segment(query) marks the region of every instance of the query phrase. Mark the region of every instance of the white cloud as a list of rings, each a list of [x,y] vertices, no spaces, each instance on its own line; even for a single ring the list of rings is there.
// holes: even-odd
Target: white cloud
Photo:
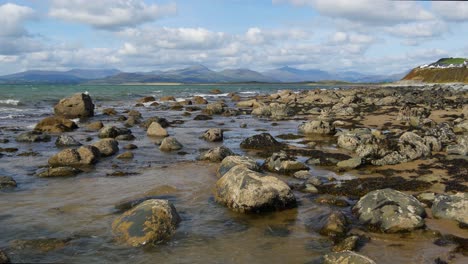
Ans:
[[[435,13],[439,15],[446,20],[450,21],[463,22],[468,22],[468,2],[462,1],[441,1],[439,2],[432,2],[432,7]]]
[[[428,21],[426,22],[418,22],[414,23],[402,24],[391,27],[386,27],[385,31],[399,37],[410,38],[429,38],[439,36],[448,31],[448,26],[444,22],[440,21]]]
[[[29,7],[17,5],[9,3],[5,3],[7,4],[0,5],[0,22],[1,28],[0,33],[0,37],[4,37],[6,36],[11,37],[15,37],[24,35],[27,33],[23,25],[26,20],[33,18],[35,11]]]
[[[311,33],[304,30],[299,29],[295,28],[285,30],[285,29],[264,30],[257,27],[249,28],[245,34],[245,41],[253,45],[270,44],[276,41],[281,40],[285,41],[292,40],[308,40],[312,35]]]
[[[164,16],[171,15],[176,13],[176,4],[172,3],[167,5],[147,4],[142,0],[101,0],[97,1],[81,0],[52,0],[49,15],[56,18],[69,21],[88,24],[96,28],[112,30],[127,27],[131,27],[156,20]]]

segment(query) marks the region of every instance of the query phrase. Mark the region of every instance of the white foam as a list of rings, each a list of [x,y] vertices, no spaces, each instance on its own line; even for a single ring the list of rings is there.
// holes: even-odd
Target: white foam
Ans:
[[[19,100],[11,99],[8,99],[4,100],[0,100],[0,104],[9,105],[15,105],[15,106],[19,105],[20,101]]]
[[[10,114],[6,116],[0,116],[0,119],[13,119],[18,118],[25,117],[25,115],[16,115]]]
[[[195,93],[194,96],[199,96],[204,98],[209,97],[225,97],[229,95],[229,93],[215,94],[207,94],[199,93]]]

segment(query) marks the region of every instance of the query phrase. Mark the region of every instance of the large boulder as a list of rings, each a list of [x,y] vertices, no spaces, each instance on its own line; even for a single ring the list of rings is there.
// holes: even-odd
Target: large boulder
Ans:
[[[25,142],[29,143],[38,142],[49,142],[51,139],[50,135],[43,133],[39,131],[29,131],[31,132],[26,132],[19,135],[14,139],[18,142]]]
[[[49,165],[53,167],[76,166],[88,165],[95,164],[99,160],[100,156],[99,149],[93,146],[83,146],[77,149],[65,149],[61,151],[53,156],[48,160]]]
[[[149,126],[147,130],[147,134],[148,136],[161,137],[166,137],[169,135],[166,129],[161,126],[158,122],[152,122],[150,126]]]
[[[53,117],[47,117],[43,119],[35,126],[34,130],[38,131],[54,133],[70,132],[78,127],[75,122],[65,118],[52,116]]]
[[[132,131],[126,128],[120,128],[113,126],[104,126],[104,127],[100,129],[98,134],[99,138],[115,138],[121,135],[130,135]]]
[[[425,224],[424,221],[425,211],[423,205],[414,197],[392,189],[383,189],[370,192],[361,198],[354,207],[353,211],[358,217],[360,222],[379,229],[384,232],[392,233],[399,232],[411,231],[418,228],[422,228]]]
[[[315,120],[313,121],[307,122],[303,124],[301,124],[298,128],[299,132],[305,134],[334,134],[335,132],[335,128],[333,124],[333,123],[323,120]]]
[[[202,136],[202,138],[208,141],[213,142],[222,141],[223,139],[223,130],[218,128],[213,128],[206,130]]]
[[[241,165],[251,170],[259,172],[261,171],[261,167],[258,165],[256,161],[248,157],[244,156],[226,156],[222,161],[217,171],[217,177],[221,177],[225,174],[232,168],[238,165]]]
[[[67,118],[84,118],[94,116],[94,105],[90,96],[86,94],[82,93],[77,93],[70,97],[65,98],[60,100],[57,105],[55,105],[54,109],[55,115],[60,116]]]
[[[59,136],[58,136],[55,142],[55,145],[59,147],[63,147],[65,146],[69,147],[74,146],[81,146],[82,144],[71,136],[67,135],[61,135]]]
[[[9,176],[0,176],[0,189],[8,187],[16,187],[17,185],[16,181],[11,177]]]
[[[303,170],[309,170],[308,165],[307,167],[304,163],[297,161],[296,161],[294,157],[288,155],[283,151],[277,153],[273,153],[270,157],[265,160],[264,166],[268,171],[288,174]]]
[[[104,138],[106,139],[102,139],[99,141],[94,143],[93,146],[97,148],[100,151],[101,155],[101,156],[105,157],[113,155],[119,151],[118,142],[117,140],[110,138]]]
[[[468,193],[458,193],[453,195],[437,195],[433,203],[432,208],[432,212],[434,217],[438,218],[449,219],[457,221],[468,227]]]
[[[351,251],[344,251],[340,252],[335,252],[324,255],[322,264],[377,264],[373,260],[365,256],[356,253]]]
[[[132,209],[126,212],[115,220],[112,225],[113,232],[118,240],[134,247],[145,245],[150,243],[155,244],[169,240],[174,234],[178,224],[180,223],[181,219],[173,205],[167,200],[151,199],[143,202]]]
[[[271,134],[267,133],[263,133],[261,134],[255,135],[247,138],[243,140],[240,144],[240,148],[251,149],[263,150],[268,149],[278,149],[283,147],[284,145],[276,140]]]
[[[176,138],[172,137],[167,137],[163,139],[159,148],[162,151],[170,151],[179,150],[183,148],[183,146]]]
[[[199,159],[200,160],[205,160],[213,162],[220,162],[226,157],[235,155],[234,151],[233,153],[228,147],[223,146],[219,147],[213,148],[204,152],[200,154]]]
[[[242,165],[237,165],[229,170],[226,174],[217,181],[215,189],[215,200],[235,211],[245,213],[255,213],[267,211],[271,211],[294,207],[296,204],[296,200],[291,190],[287,184],[276,178],[271,176],[264,176],[257,172],[250,170]]]

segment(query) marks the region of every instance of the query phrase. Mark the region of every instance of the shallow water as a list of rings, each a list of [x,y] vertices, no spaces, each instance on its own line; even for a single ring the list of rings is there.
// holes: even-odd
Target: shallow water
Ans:
[[[321,216],[340,208],[314,203],[315,196],[294,191],[299,203],[298,208],[264,215],[244,215],[235,213],[214,202],[212,192],[216,179],[216,164],[195,161],[201,150],[224,144],[238,154],[249,154],[240,149],[239,143],[245,138],[265,130],[275,136],[280,134],[297,133],[297,127],[301,120],[276,122],[274,127],[269,121],[241,115],[234,117],[216,117],[210,121],[192,121],[197,112],[188,117],[183,116],[181,111],[159,111],[151,107],[137,108],[145,118],[152,116],[166,117],[169,121],[184,120],[184,124],[174,124],[167,130],[184,145],[183,154],[160,152],[152,139],[147,137],[144,130],[139,127],[130,128],[137,139],[131,142],[120,142],[121,152],[125,144],[132,143],[138,146],[133,160],[125,161],[110,157],[103,159],[90,171],[71,178],[42,179],[34,176],[37,169],[47,164],[47,158],[59,151],[54,145],[55,135],[49,143],[16,143],[13,138],[39,121],[41,117],[52,113],[52,105],[63,95],[58,92],[48,104],[25,100],[23,105],[10,107],[30,108],[35,105],[41,105],[42,113],[3,121],[0,137],[11,140],[0,147],[15,147],[19,149],[17,153],[6,153],[0,160],[0,174],[14,177],[18,184],[18,188],[0,191],[0,248],[5,249],[14,262],[71,263],[147,263],[151,262],[174,263],[311,263],[330,250],[333,244],[331,240],[313,231]],[[182,219],[174,238],[168,243],[140,248],[129,248],[114,241],[111,231],[111,223],[120,213],[114,208],[120,201],[150,195],[162,195],[173,202]],[[446,256],[453,246],[440,247],[433,244],[435,238],[427,235],[409,237],[364,233],[372,239],[359,251],[381,263],[432,263],[438,256]],[[136,98],[153,94],[142,87],[131,100],[126,97],[97,102],[97,116],[92,120],[101,120],[107,124],[121,125],[115,118],[99,114],[104,107],[115,107],[120,111],[133,105]],[[52,239],[67,239],[51,250],[45,252],[31,247],[21,248],[15,247],[15,240]],[[223,143],[209,143],[199,138],[206,128],[219,127],[225,130]],[[358,176],[346,173],[341,174],[322,168],[311,167],[312,174],[328,178],[349,179]],[[90,143],[97,141],[97,132],[89,133],[81,128],[69,134],[87,145],[86,138],[92,136]],[[133,174],[120,177],[106,176],[116,170]],[[435,228],[443,230],[446,225],[437,221],[430,221]],[[452,263],[463,263],[468,259],[458,254]],[[21,157],[16,154],[34,151],[38,156]],[[255,87],[242,86],[243,91],[255,91]],[[285,181],[294,181],[290,177],[278,176]],[[246,123],[248,128],[240,129],[240,123]],[[222,97],[207,97],[211,102]],[[288,140],[298,146],[302,145],[296,140]],[[329,151],[333,151],[333,147],[323,145]],[[181,96],[168,91],[166,95]],[[350,209],[345,207],[344,212],[350,214]],[[224,86],[223,92],[232,92]],[[462,232],[456,228],[452,232]],[[195,89],[192,94],[201,92]],[[83,87],[74,87],[77,91]],[[117,89],[132,89],[127,87]]]

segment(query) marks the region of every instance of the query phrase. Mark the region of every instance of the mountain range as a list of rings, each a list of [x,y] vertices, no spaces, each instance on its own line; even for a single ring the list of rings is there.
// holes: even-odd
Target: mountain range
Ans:
[[[162,83],[166,82],[185,83],[244,83],[255,82],[268,83],[291,82],[307,82],[328,81],[365,82],[373,83],[380,82],[390,82],[400,80],[406,73],[391,75],[369,75],[356,72],[345,72],[333,73],[316,69],[308,70],[304,70],[288,67],[284,67],[263,72],[259,72],[248,69],[230,69],[219,71],[214,71],[202,65],[195,65],[186,68],[166,71],[136,72],[124,72],[114,69],[101,69],[97,70],[87,69],[75,69],[67,71],[27,71],[4,76],[0,76],[0,83],[16,84],[29,83],[60,84],[117,84],[140,83]]]

